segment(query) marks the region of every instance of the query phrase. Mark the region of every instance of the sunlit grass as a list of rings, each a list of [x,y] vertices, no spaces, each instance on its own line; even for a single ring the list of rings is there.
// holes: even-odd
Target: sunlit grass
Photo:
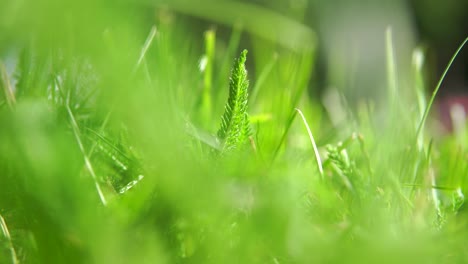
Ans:
[[[0,132],[0,263],[339,263],[346,262],[445,263],[468,261],[465,243],[467,232],[464,197],[467,187],[466,145],[459,139],[468,136],[465,129],[459,129],[456,135],[438,136],[425,125],[438,90],[450,66],[466,42],[457,50],[429,100],[425,98],[424,52],[416,48],[415,58],[400,58],[413,66],[413,86],[399,83],[398,50],[394,47],[390,29],[386,34],[387,77],[388,99],[385,103],[366,101],[352,109],[338,90],[331,92],[330,104],[308,94],[308,84],[314,81],[315,32],[300,23],[255,5],[226,1],[207,8],[188,1],[156,1],[156,12],[147,6],[116,6],[107,10],[104,3],[76,3],[76,12],[93,10],[102,17],[80,23],[72,17],[57,26],[57,35],[51,36],[46,25],[39,25],[31,32],[23,32],[15,17],[6,17],[0,24],[13,40],[0,43],[0,55],[13,56],[16,61],[12,75],[1,64]],[[226,28],[192,24],[195,17],[223,24]],[[52,0],[49,4],[51,17],[45,24],[50,25],[63,16],[52,9]],[[31,12],[22,22],[31,25],[42,13]],[[344,117],[333,123],[333,110],[338,108]],[[402,96],[407,93],[414,95],[414,102]],[[237,21],[234,11],[242,13]]]

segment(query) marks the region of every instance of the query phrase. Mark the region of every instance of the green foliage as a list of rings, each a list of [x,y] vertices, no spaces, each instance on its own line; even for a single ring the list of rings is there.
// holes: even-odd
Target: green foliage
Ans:
[[[234,149],[241,147],[246,141],[251,134],[250,129],[249,117],[247,112],[248,104],[248,91],[249,83],[247,77],[247,71],[245,67],[246,58],[247,54],[247,50],[243,50],[239,58],[235,60],[231,73],[229,85],[229,96],[222,119],[220,128],[217,134],[219,138],[223,141],[223,152],[227,152]]]
[[[350,190],[353,190],[353,185],[349,179],[356,179],[359,175],[356,174],[356,167],[354,163],[350,161],[348,156],[345,150],[340,150],[336,146],[327,145],[328,158],[332,167],[332,169],[335,173],[335,177],[339,177],[342,182],[341,186],[344,186]]]
[[[307,84],[314,83],[315,37],[312,29],[265,7],[238,1],[155,1],[156,11],[143,4],[101,1],[71,1],[71,7],[58,1],[9,1],[0,9],[0,48],[1,64],[0,129],[0,263],[381,263],[466,263],[468,259],[465,240],[468,235],[465,195],[468,189],[467,129],[460,129],[453,135],[438,136],[425,125],[435,94],[426,105],[424,63],[415,65],[414,87],[398,82],[399,60],[410,62],[411,58],[400,58],[388,35],[388,62],[389,108],[380,109],[374,102],[363,102],[358,109],[349,109],[345,98],[323,102]],[[217,148],[222,155],[242,149],[251,138],[257,149],[252,156],[224,155],[222,160],[209,153]],[[242,52],[229,73],[229,65],[239,47],[249,45],[249,78],[254,90],[249,90],[246,67],[247,51]],[[223,113],[220,127],[216,136],[196,127],[213,128],[220,121],[212,117]],[[209,57],[210,68],[201,74],[198,65],[203,54]],[[418,102],[404,100],[402,89],[417,96]],[[210,20],[209,24],[194,23],[194,17]],[[211,23],[225,24],[213,33]],[[344,117],[332,123],[335,112]],[[209,27],[205,45],[200,41]],[[394,118],[383,120],[385,110]],[[16,63],[7,62],[4,57],[13,57]],[[95,14],[84,21],[83,14]]]

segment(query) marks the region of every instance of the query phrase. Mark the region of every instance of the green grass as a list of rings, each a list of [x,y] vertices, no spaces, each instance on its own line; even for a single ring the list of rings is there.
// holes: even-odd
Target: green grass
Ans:
[[[352,109],[343,97],[333,106],[347,114],[341,123],[334,125],[319,99],[308,93],[308,84],[316,80],[313,74],[316,44],[313,31],[300,23],[258,6],[229,1],[204,6],[185,1],[155,1],[156,11],[146,5],[108,5],[104,2],[76,2],[72,10],[58,2],[44,1],[32,6],[7,2],[0,16],[16,10],[27,11],[23,17],[5,16],[0,25],[5,35],[0,37],[0,57],[13,56],[17,61],[12,75],[1,62],[0,132],[0,263],[363,263],[462,263],[468,261],[466,242],[468,231],[464,194],[468,187],[466,129],[441,137],[427,126],[436,95],[451,64],[466,42],[457,51],[429,100],[425,98],[424,52],[415,48],[415,58],[400,58],[413,66],[412,85],[399,82],[396,60],[398,53],[389,30],[386,37],[388,79],[381,82],[388,85],[388,102],[362,102]],[[226,26],[218,29],[193,25],[194,16]],[[100,15],[85,22],[61,12],[76,15],[82,11]],[[44,18],[44,11],[50,11],[44,24],[36,23]],[[237,21],[231,10],[241,13]]]

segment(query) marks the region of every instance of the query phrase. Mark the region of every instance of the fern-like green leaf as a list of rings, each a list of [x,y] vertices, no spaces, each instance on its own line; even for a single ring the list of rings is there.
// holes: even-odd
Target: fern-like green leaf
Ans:
[[[218,136],[223,142],[223,152],[238,148],[245,143],[250,135],[250,128],[249,119],[247,111],[248,101],[248,89],[249,83],[247,77],[247,72],[245,66],[247,50],[244,50],[240,55],[239,59],[235,60],[231,74],[229,86],[229,97],[225,106],[225,110],[222,117],[221,126],[218,132]]]

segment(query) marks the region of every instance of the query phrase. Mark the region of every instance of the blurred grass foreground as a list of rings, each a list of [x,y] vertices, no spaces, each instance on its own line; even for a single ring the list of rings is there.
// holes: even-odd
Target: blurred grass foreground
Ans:
[[[436,111],[438,89],[449,90],[439,78],[446,77],[463,87],[465,49],[456,50],[463,41],[463,12],[453,12],[446,22],[427,34],[428,16],[437,15],[418,1],[322,1],[288,0],[265,1],[122,0],[118,1],[2,0],[0,6],[0,263],[463,263],[468,262],[468,230],[464,194],[468,188],[466,106],[461,103],[447,106],[449,129],[443,127]],[[466,3],[431,3],[441,10],[466,10]],[[454,42],[438,52],[437,35]],[[446,66],[455,54],[446,76],[438,67]]]

